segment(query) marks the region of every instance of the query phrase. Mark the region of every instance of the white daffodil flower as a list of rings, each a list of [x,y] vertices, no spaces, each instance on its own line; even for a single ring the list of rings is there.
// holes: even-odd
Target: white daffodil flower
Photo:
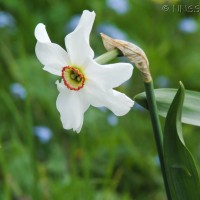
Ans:
[[[104,106],[111,110],[115,115],[120,116],[124,115],[129,112],[134,103],[132,100],[125,95],[113,89],[113,88],[117,87],[130,78],[133,70],[133,65],[126,63],[122,63],[101,65],[94,61],[94,53],[89,44],[89,38],[95,17],[95,13],[84,10],[78,25],[73,32],[72,32],[65,37],[65,43],[67,51],[58,45],[51,42],[43,24],[38,24],[35,29],[35,35],[37,42],[35,50],[38,60],[44,65],[43,69],[55,75],[61,76],[62,80],[56,82],[59,93],[56,103],[57,108],[60,113],[62,124],[65,129],[72,129],[78,133],[79,133],[82,127],[85,112],[89,107],[91,105],[96,107],[100,107]]]

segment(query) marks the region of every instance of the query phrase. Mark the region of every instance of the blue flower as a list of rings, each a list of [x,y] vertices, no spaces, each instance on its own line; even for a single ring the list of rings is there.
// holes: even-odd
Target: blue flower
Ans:
[[[119,14],[123,14],[127,13],[129,9],[129,5],[128,0],[107,0],[107,6],[115,11]]]
[[[115,26],[111,24],[107,23],[103,23],[99,25],[97,29],[99,33],[100,32],[104,32],[103,33],[110,36],[111,37],[122,40],[127,40],[127,36],[126,33],[125,33],[121,30]]]
[[[158,86],[161,87],[168,87],[170,84],[170,80],[165,76],[159,76],[155,79],[157,80],[155,81]]]
[[[118,119],[114,114],[110,114],[107,118],[107,122],[112,126],[116,126],[118,123]]]
[[[2,11],[0,11],[0,28],[9,27],[14,27],[15,25],[15,21],[13,17],[10,13]]]
[[[72,16],[67,24],[67,28],[71,31],[73,31],[77,26],[80,20],[81,16],[82,15],[76,15]]]
[[[10,85],[10,90],[12,94],[20,99],[23,99],[21,100],[25,99],[27,94],[26,95],[26,91],[24,87],[19,83],[14,83]]]
[[[183,32],[189,33],[193,33],[196,32],[198,27],[197,26],[197,22],[192,18],[185,18],[181,20],[179,25],[179,29]]]
[[[34,133],[41,143],[46,143],[51,139],[53,134],[51,130],[52,129],[47,128],[49,127],[43,126],[35,126],[33,129]]]

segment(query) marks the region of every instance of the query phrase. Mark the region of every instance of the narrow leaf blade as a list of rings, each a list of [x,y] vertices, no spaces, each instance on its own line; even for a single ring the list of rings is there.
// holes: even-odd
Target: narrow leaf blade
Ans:
[[[188,199],[196,200],[200,200],[200,185],[198,173],[192,156],[191,154],[185,145],[182,134],[181,117],[184,98],[184,87],[182,83],[171,105],[167,114],[165,125],[164,134],[164,139],[163,144],[164,154],[165,168],[167,176],[167,180],[170,188],[171,196],[173,200],[190,200]]]
[[[182,117],[181,121],[184,123],[191,124],[191,125],[200,126],[200,92],[190,91],[191,90],[186,90],[185,93],[185,98],[183,106]],[[175,95],[177,91],[177,89],[174,89],[164,88],[162,89],[156,89],[154,90],[155,94],[155,96],[158,108],[159,115],[166,117],[168,111],[171,104],[172,100]],[[148,109],[148,107],[145,93],[141,93],[139,94],[134,97],[135,101],[143,107],[147,109]]]

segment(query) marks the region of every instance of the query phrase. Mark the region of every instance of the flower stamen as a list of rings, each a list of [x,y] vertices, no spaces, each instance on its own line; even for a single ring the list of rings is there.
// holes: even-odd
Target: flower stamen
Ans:
[[[82,88],[83,88],[85,81],[85,77],[84,75],[79,68],[76,67],[66,66],[67,67],[63,67],[62,72],[62,77],[65,85],[68,89],[77,91],[81,89]]]

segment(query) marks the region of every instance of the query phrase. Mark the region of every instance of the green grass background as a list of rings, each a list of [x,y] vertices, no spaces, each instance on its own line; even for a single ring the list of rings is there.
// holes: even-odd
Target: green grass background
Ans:
[[[125,33],[129,41],[134,42],[144,49],[149,59],[151,71],[155,82],[155,88],[159,87],[159,78],[163,78],[168,81],[168,87],[178,87],[178,81],[182,81],[187,89],[200,91],[200,14],[186,11],[181,12],[163,11],[161,1],[139,0],[129,0],[129,12],[120,15],[106,5],[106,0],[5,0],[0,0],[0,11],[5,11],[11,14],[15,20],[14,28],[0,27],[0,200],[7,200],[151,200],[166,200],[148,112],[134,108],[126,116],[118,118],[118,122],[114,127],[108,123],[108,117],[111,113],[107,110],[103,112],[96,108],[91,107],[86,113],[82,130],[79,135],[71,131],[63,130],[55,104],[58,93],[55,82],[58,78],[42,70],[42,66],[36,58],[34,50],[36,42],[34,35],[34,28],[40,22],[44,23],[52,41],[64,47],[64,36],[71,31],[65,26],[74,15],[81,14],[84,9],[96,11],[96,18],[91,37],[91,45],[95,52],[96,56],[105,52],[98,30],[98,26],[103,23],[112,24]],[[200,164],[200,128],[184,125],[184,137],[199,166]],[[132,78],[126,85],[122,85],[118,90],[125,93],[132,98],[138,93],[144,91],[142,80],[136,67]],[[34,134],[34,126],[47,126],[53,131],[53,137],[46,143],[42,143]],[[185,33],[179,30],[180,21],[185,18],[193,18],[197,24],[197,31],[193,33]],[[22,100],[13,95],[10,90],[10,85],[15,82],[22,84],[26,90],[27,94],[26,98]],[[167,1],[171,9],[173,5],[197,5],[200,1],[177,1],[171,4]],[[116,59],[112,62],[121,61]]]

